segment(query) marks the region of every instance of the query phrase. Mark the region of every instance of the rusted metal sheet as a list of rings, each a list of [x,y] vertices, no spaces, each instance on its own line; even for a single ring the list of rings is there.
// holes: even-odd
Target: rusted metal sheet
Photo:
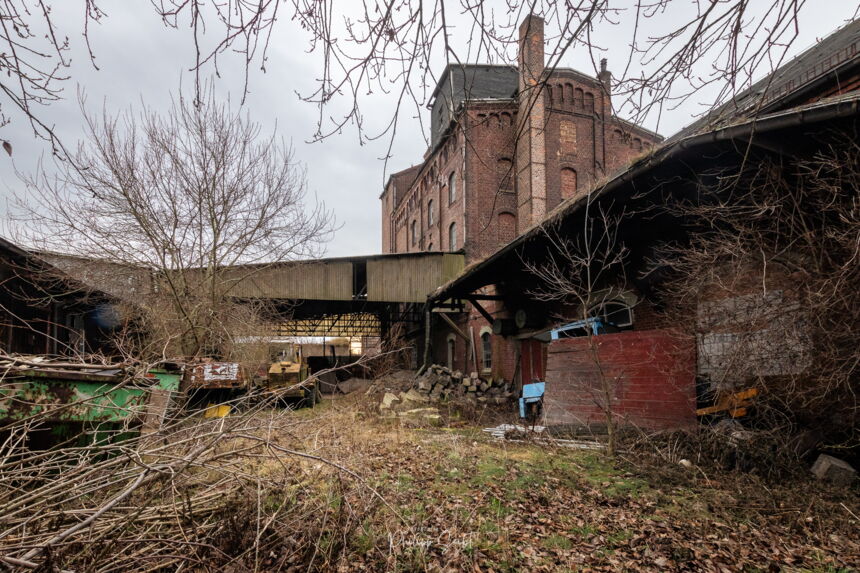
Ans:
[[[247,387],[248,377],[243,368],[237,362],[205,362],[186,369],[183,381],[183,386],[186,390],[195,389],[243,389]]]
[[[136,422],[142,420],[147,412],[153,391],[160,390],[171,393],[179,390],[180,374],[157,371],[148,374],[144,377],[134,377],[124,370],[113,368],[95,369],[91,368],[63,369],[47,365],[43,367],[17,367],[5,366],[0,369],[0,423],[34,418],[47,422]]]
[[[441,285],[455,277],[463,269],[464,259],[461,254],[439,253],[415,256],[381,257],[367,260],[367,297],[368,301],[393,302],[425,302],[428,295]]]

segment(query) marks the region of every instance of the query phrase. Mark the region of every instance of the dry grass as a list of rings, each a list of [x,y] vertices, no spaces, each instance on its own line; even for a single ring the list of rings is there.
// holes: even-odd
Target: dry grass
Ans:
[[[858,513],[856,492],[810,491],[808,484],[766,489],[756,482],[729,475],[705,476],[678,468],[642,468],[612,463],[600,454],[494,441],[475,426],[409,429],[375,416],[364,398],[347,397],[325,402],[322,407],[292,412],[269,408],[231,419],[187,424],[184,433],[221,430],[225,436],[205,459],[176,478],[158,481],[105,514],[104,518],[38,556],[39,562],[65,569],[86,570],[292,571],[369,570],[401,571],[524,570],[766,570],[774,564],[793,571],[847,571],[860,560],[856,534],[857,522],[840,504]],[[52,518],[46,512],[30,524],[37,537],[0,538],[1,554],[19,558],[35,538],[42,539],[85,515],[86,502],[65,499]],[[142,460],[147,464],[164,463],[166,454]]]

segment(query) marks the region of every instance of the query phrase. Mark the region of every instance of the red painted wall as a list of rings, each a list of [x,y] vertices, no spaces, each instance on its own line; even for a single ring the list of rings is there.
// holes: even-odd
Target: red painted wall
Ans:
[[[566,424],[579,425],[605,424],[601,378],[610,381],[611,408],[619,425],[631,425],[649,429],[665,429],[695,426],[695,352],[692,342],[665,330],[629,331],[592,337],[562,339],[549,343],[547,366],[547,381],[544,409],[548,425]]]

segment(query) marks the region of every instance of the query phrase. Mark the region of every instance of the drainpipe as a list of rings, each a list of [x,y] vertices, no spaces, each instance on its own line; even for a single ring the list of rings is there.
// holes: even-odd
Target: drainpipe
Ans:
[[[424,352],[423,363],[417,374],[418,377],[426,370],[429,368],[431,359],[430,354],[430,345],[431,331],[430,333],[431,320],[432,304],[428,302],[424,304],[425,320],[425,329]]]

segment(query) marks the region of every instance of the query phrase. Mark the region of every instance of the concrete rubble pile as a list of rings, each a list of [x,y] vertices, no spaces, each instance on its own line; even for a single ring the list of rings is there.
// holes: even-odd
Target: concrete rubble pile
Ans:
[[[438,402],[469,404],[484,404],[503,405],[515,399],[508,383],[500,383],[482,379],[474,372],[467,376],[439,365],[433,365],[422,375],[415,380],[411,389],[397,393],[386,392],[379,406],[380,413],[388,417],[397,417],[403,422],[414,425],[441,425],[442,421],[438,409],[430,405]]]

